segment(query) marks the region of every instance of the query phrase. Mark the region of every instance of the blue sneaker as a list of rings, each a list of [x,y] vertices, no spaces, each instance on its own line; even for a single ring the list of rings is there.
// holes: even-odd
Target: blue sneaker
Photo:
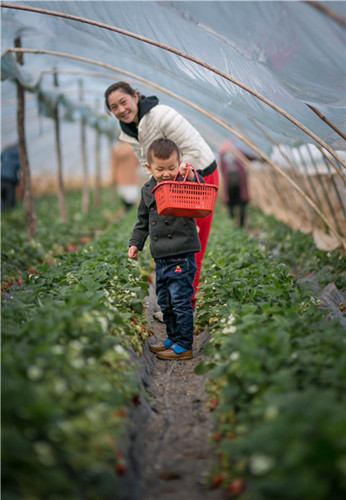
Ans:
[[[167,360],[173,360],[173,359],[177,360],[181,359],[182,360],[192,359],[193,357],[192,349],[190,350],[184,348],[176,344],[172,344],[172,346],[168,349],[167,349],[163,352],[158,351],[156,356],[160,359]]]
[[[168,349],[174,344],[168,337],[165,341],[158,344],[155,344],[149,345],[149,349],[150,351],[155,353],[167,350]]]

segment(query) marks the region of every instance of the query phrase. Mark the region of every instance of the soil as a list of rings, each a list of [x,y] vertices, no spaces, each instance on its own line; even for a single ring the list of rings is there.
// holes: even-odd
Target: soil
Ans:
[[[201,351],[210,338],[208,332],[204,331],[195,336],[192,360],[180,361],[172,360],[168,361],[160,360],[148,349],[148,344],[166,339],[165,326],[153,318],[153,313],[158,310],[154,291],[151,286],[146,311],[148,326],[155,332],[144,345],[142,356],[137,359],[139,380],[142,387],[139,405],[135,406],[131,416],[131,429],[127,444],[128,453],[127,460],[128,473],[123,480],[121,500],[224,500],[225,494],[220,489],[211,489],[209,475],[215,456],[211,437],[213,430],[213,414],[207,406],[208,396],[205,387],[207,377],[194,374],[194,367],[205,358]]]

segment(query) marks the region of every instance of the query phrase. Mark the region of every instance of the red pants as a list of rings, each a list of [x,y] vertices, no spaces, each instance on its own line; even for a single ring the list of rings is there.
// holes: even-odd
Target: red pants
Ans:
[[[198,286],[200,279],[201,270],[203,258],[207,247],[207,244],[211,228],[213,216],[213,213],[208,216],[204,218],[200,219],[196,219],[197,228],[199,232],[199,237],[201,245],[201,251],[196,254],[196,260],[197,270],[193,284],[194,288],[194,293],[192,299],[192,304],[195,309],[196,303],[196,294],[198,291]],[[206,183],[215,185],[219,187],[219,174],[217,168],[213,173],[208,176],[204,177]]]

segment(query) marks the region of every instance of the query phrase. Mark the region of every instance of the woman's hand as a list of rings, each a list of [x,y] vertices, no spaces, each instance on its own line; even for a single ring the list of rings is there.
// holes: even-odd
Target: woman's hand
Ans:
[[[132,246],[129,248],[128,255],[129,258],[137,260],[138,258],[138,254],[139,250],[136,246]]]
[[[189,167],[189,164],[187,163],[184,164],[186,165],[180,165],[179,170],[180,174],[184,176],[185,176],[187,171]],[[190,168],[189,173],[187,179],[191,181],[193,181],[195,180],[195,176],[194,172],[192,168]]]

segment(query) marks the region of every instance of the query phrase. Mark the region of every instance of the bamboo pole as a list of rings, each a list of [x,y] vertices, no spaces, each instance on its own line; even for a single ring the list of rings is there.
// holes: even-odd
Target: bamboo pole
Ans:
[[[269,168],[271,179],[271,186],[273,187],[280,205],[283,210],[285,210],[290,207],[289,201],[287,200],[285,195],[283,195],[283,191],[281,187],[280,183],[277,178],[277,173],[273,170]],[[233,146],[228,142],[226,148],[247,168],[249,168],[251,161],[246,158],[247,157],[240,152],[242,151],[237,151],[237,147]],[[262,183],[264,178],[266,184],[270,184],[267,178],[262,176]],[[252,167],[252,171],[256,171],[255,172],[258,177],[258,172]]]
[[[325,157],[323,155],[323,160],[326,167],[328,171],[329,177],[333,186],[334,191],[339,202],[341,209],[342,210],[345,217],[346,217],[346,213],[345,204],[342,200],[340,193],[334,178],[333,174],[330,169],[330,165],[327,161]]]
[[[254,151],[262,157],[274,170],[285,178],[287,182],[291,184],[305,200],[315,211],[328,228],[335,237],[344,251],[346,250],[346,241],[338,232],[334,226],[324,215],[318,207],[309,196],[307,196],[300,186],[290,179],[290,177],[272,162],[268,156],[260,150],[254,143],[244,136],[237,131],[233,130],[232,127],[228,126],[224,124],[225,128],[227,127],[231,133],[235,135],[251,148]],[[215,118],[215,122],[216,120],[221,126],[222,122]]]
[[[100,132],[98,128],[96,128],[95,147],[95,197],[94,201],[95,207],[100,207],[101,205],[101,160],[100,156],[101,146],[101,136]]]
[[[157,90],[185,103],[186,104],[200,112],[225,128],[229,131],[227,124],[224,126],[225,122],[220,119],[215,117],[213,114],[194,104],[190,101],[150,81],[132,73],[110,65],[86,58],[69,54],[59,52],[34,49],[19,49],[20,51],[29,53],[42,54],[47,54],[71,59],[92,64],[104,68],[109,69],[118,73],[129,77],[141,82],[146,85],[155,90]],[[333,156],[346,168],[346,163],[334,154]],[[18,49],[8,49],[7,52],[17,52]],[[341,172],[337,169],[339,173]]]
[[[82,200],[82,213],[86,214],[89,210],[90,202],[89,183],[88,166],[87,158],[86,141],[86,120],[82,115],[81,122],[81,153],[82,159],[83,177]],[[79,80],[80,97],[80,101],[83,101],[83,89],[82,85],[83,85],[81,80]]]
[[[334,210],[333,206],[331,202],[327,191],[323,181],[317,167],[316,162],[309,147],[307,145],[307,149],[310,157],[311,163],[314,167],[316,173],[316,177],[322,190],[324,197],[329,209],[331,215],[334,221],[335,225],[336,228],[340,235],[342,233],[338,223]]]
[[[320,146],[316,146],[326,160],[333,168],[344,183],[345,185],[346,183],[346,179],[343,175],[342,173],[333,161],[323,150]]]
[[[51,11],[43,9],[7,4],[1,4],[1,7],[11,8],[21,10],[59,17],[66,19],[80,22],[111,31],[127,36],[175,54],[201,66],[211,71],[241,88],[263,102],[286,118],[303,131],[323,147],[342,164],[346,170],[346,163],[339,159],[335,151],[326,144],[323,140],[310,130],[288,113],[268,99],[248,86],[237,80],[229,75],[206,63],[198,59],[171,47],[160,43],[156,41],[122,29],[103,23],[59,12]]]
[[[337,127],[331,122],[316,108],[308,104],[306,105],[321,119],[329,126],[338,134],[344,139],[346,140],[346,135]]]
[[[235,146],[230,142],[228,140],[227,144],[227,148],[244,166],[249,172],[251,172],[257,177],[261,178],[261,182],[268,183],[268,181],[265,175],[264,176],[262,170],[258,170],[252,163],[253,160],[251,161]]]
[[[56,103],[53,109],[53,118],[55,125],[55,138],[57,161],[57,174],[58,196],[61,220],[66,223],[68,222],[67,212],[66,207],[64,186],[61,147],[60,123],[59,114],[58,103]],[[57,89],[59,85],[57,73],[54,73],[53,77],[54,85]]]
[[[251,120],[258,129],[272,144],[276,146],[281,154],[286,160],[291,167],[291,173],[293,174],[294,180],[297,184],[301,181],[298,178],[295,166],[287,154],[283,151],[281,146],[265,131],[263,127],[260,126],[256,120],[252,119]],[[310,226],[312,229],[312,217],[310,211],[306,207],[306,202],[303,198],[303,209],[305,213],[306,218],[310,221]],[[284,190],[280,190],[281,193],[286,191]],[[295,190],[294,193],[298,194]]]
[[[108,168],[108,172],[110,172],[110,199],[114,204],[117,198],[116,185],[114,181],[113,183],[113,173],[112,175],[113,169],[113,140],[109,137],[109,149]]]
[[[322,202],[316,190],[316,188],[312,180],[312,178],[308,171],[308,167],[300,149],[298,148],[297,147],[297,152],[300,158],[300,161],[303,172],[305,172],[303,175],[307,178],[310,186],[310,193],[312,193],[318,206],[322,206]],[[313,165],[315,171],[317,175],[319,171],[316,171],[316,165]]]
[[[324,5],[319,1],[305,0],[305,2],[321,12],[322,13],[328,16],[341,25],[341,26],[346,27],[346,20],[336,13]]]
[[[25,104],[24,89],[21,84],[17,81],[17,123],[18,143],[20,162],[21,181],[23,188],[23,204],[25,212],[26,225],[28,236],[30,240],[36,237],[37,233],[37,224],[33,196],[30,167],[27,151],[25,129]],[[21,66],[23,63],[23,54],[17,52],[17,61]],[[18,49],[21,47],[21,39],[19,37],[15,39],[15,45]]]
[[[40,74],[51,74],[55,72],[59,74],[67,74],[89,76],[100,78],[104,78],[112,80],[114,83],[114,74],[108,73],[102,73],[89,71],[75,70],[65,70],[59,69],[61,70],[42,70]],[[131,73],[124,72],[128,77],[128,82],[133,84],[137,83],[137,82],[140,77],[130,77]],[[143,85],[147,88],[152,89],[152,86],[143,79]],[[102,93],[104,96],[104,91],[95,91],[93,92]],[[121,73],[123,71],[117,68],[117,72]]]
[[[319,146],[316,146],[322,155],[325,164],[327,168],[336,194],[343,212],[346,217],[345,199],[343,201],[334,178],[333,176],[333,172],[330,171],[330,165],[334,165],[333,161],[332,160]],[[341,176],[342,181],[343,180],[344,184],[346,184],[346,180]]]
[[[310,198],[306,196],[303,190],[293,181],[278,167],[272,162],[268,156],[264,153],[249,139],[245,135],[238,131],[216,116],[188,100],[166,89],[132,73],[120,69],[107,64],[81,57],[63,53],[57,52],[34,49],[22,49],[26,52],[39,54],[42,53],[64,57],[89,63],[98,66],[109,69],[128,76],[144,83],[149,84],[152,89],[155,89],[183,102],[220,125],[222,127],[233,135],[237,137],[246,144],[264,160],[269,166],[275,170],[281,175],[286,178],[287,182],[290,183],[315,211],[330,230],[340,244],[342,248],[346,249],[346,241],[341,237],[323,214],[319,208]],[[16,52],[16,49],[9,49],[8,52]]]
[[[250,140],[242,134],[232,128],[220,120],[217,120],[215,117],[215,120],[219,121],[220,126],[223,123],[225,127],[227,126],[230,132],[237,136],[241,140],[246,144],[254,151],[258,154],[277,172],[286,179],[286,181],[294,187],[306,201],[315,211],[323,221],[337,240],[342,248],[346,251],[346,242],[330,222],[324,215],[316,204],[305,193],[287,174],[274,164],[268,156],[264,153]]]
[[[96,167],[95,176],[95,198],[94,200],[96,208],[102,205],[102,185],[101,181],[102,177],[101,166],[101,134],[98,128],[96,128],[95,151],[95,163]],[[102,74],[95,72],[86,71],[53,69],[54,70],[43,70],[40,74],[51,74],[55,77],[60,74],[68,74],[83,75],[107,78],[114,80],[114,74]],[[63,91],[62,94],[81,92],[84,94],[90,92],[100,94],[103,96],[104,92],[102,91],[92,91],[84,89],[75,89],[68,91]],[[16,103],[16,99],[12,99],[11,101],[6,101],[6,104],[12,104]],[[61,160],[60,147],[59,143],[58,155]],[[67,222],[67,220],[61,215],[62,221]],[[112,190],[112,196],[114,202],[114,190]],[[35,96],[30,96],[30,99],[35,99]],[[62,161],[58,161],[59,166]],[[58,187],[60,184],[59,179],[58,181]],[[27,96],[25,101],[29,100]],[[60,139],[56,141],[60,143]]]
[[[100,90],[87,89],[83,89],[82,91],[83,95],[90,94],[95,94],[103,96],[104,92]],[[68,89],[70,90],[65,90],[61,92],[61,94],[66,95],[68,95],[78,93],[78,94],[80,93],[79,89]]]
[[[5,101],[2,101],[1,104],[2,106],[9,105],[17,104],[17,98],[13,98]],[[25,95],[25,101],[26,103],[30,101],[38,99],[37,98],[37,96],[33,94],[34,95]]]
[[[297,151],[300,158],[300,166],[303,173],[301,174],[304,179],[306,179],[306,185],[310,194],[311,200],[314,197],[317,206],[322,207],[322,203],[315,186],[312,178],[308,171],[308,166],[307,166],[303,156],[299,148],[297,148]]]

